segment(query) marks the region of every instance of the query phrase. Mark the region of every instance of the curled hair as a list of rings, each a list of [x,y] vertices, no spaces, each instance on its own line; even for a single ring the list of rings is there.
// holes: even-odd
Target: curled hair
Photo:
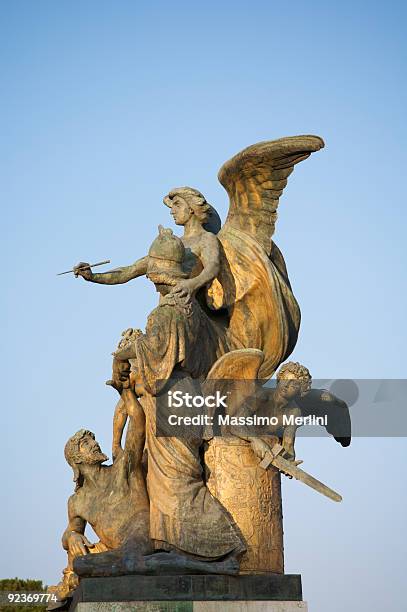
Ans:
[[[178,196],[185,200],[201,223],[204,224],[209,220],[211,207],[201,192],[194,188],[188,187],[179,187],[170,191],[168,195],[164,197],[163,201],[167,206],[171,208],[173,203],[173,199]]]
[[[312,380],[311,374],[307,368],[298,362],[288,362],[282,366],[279,370],[277,374],[278,381],[284,374],[289,373],[294,375],[296,379],[306,381]]]
[[[88,430],[82,429],[77,432],[71,437],[70,437],[65,446],[64,451],[65,458],[68,463],[72,468],[74,473],[74,477],[73,479],[76,484],[75,491],[77,491],[83,484],[83,478],[80,473],[78,466],[81,460],[80,447],[80,443],[83,438],[87,436],[91,436],[94,440],[95,438],[94,433]]]
[[[292,374],[296,380],[301,381],[302,393],[306,393],[311,387],[312,377],[309,371],[306,367],[302,365],[298,362],[288,362],[279,368],[276,376],[278,381],[284,379],[284,374]]]

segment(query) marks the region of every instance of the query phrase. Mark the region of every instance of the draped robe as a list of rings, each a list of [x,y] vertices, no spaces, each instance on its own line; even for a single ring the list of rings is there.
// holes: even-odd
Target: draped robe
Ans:
[[[204,483],[200,452],[203,442],[202,427],[192,428],[187,436],[181,437],[157,435],[157,419],[165,417],[158,407],[169,389],[175,390],[181,383],[183,388],[194,392],[194,379],[203,379],[214,362],[223,354],[229,350],[225,333],[208,318],[194,298],[186,306],[176,299],[168,303],[164,302],[149,315],[145,334],[136,339],[137,366],[147,392],[140,400],[146,415],[146,445],[148,456],[147,484],[150,501],[150,535],[158,549],[175,549],[209,559],[219,558],[233,551],[240,552],[245,551],[245,544],[233,520],[218,500],[214,498]]]

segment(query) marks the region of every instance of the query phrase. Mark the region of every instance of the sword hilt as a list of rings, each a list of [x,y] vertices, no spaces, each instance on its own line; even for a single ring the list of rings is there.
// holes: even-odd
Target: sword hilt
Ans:
[[[277,443],[267,452],[262,460],[259,464],[259,468],[260,467],[264,469],[267,469],[274,460],[283,450],[283,446]]]

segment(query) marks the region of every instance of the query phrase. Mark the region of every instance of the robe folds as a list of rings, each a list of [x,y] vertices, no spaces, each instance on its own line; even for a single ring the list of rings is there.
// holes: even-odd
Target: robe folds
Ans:
[[[140,399],[146,418],[146,446],[148,458],[147,485],[150,502],[150,535],[157,549],[176,549],[205,559],[216,559],[233,552],[239,553],[245,551],[245,543],[232,518],[217,499],[212,496],[204,481],[200,452],[204,441],[202,427],[190,428],[184,436],[163,435],[163,426],[157,432],[157,422],[166,418],[165,407],[169,404],[165,400],[168,391],[182,388],[183,392],[195,392],[215,361],[229,349],[225,332],[208,318],[195,299],[185,303],[170,298],[163,301],[149,316],[145,333],[136,339],[137,367],[141,375],[146,392]]]
[[[145,334],[140,335],[135,342],[135,348],[137,360],[137,367],[142,378],[146,391],[154,395],[162,390],[175,369],[180,370],[193,378],[204,378],[216,360],[231,349],[228,340],[226,331],[219,325],[208,318],[194,297],[187,303],[168,295],[148,317]]]
[[[204,481],[200,452],[203,443],[202,432],[199,427],[192,430],[189,436],[177,437],[173,436],[169,437],[156,435],[157,411],[158,397],[147,394],[140,400],[146,415],[146,445],[148,456],[147,486],[150,500],[150,535],[156,548],[169,549],[173,548],[190,554],[209,559],[216,559],[233,552],[239,553],[244,551],[246,547],[243,538],[234,521],[219,501],[211,494]],[[183,391],[187,388],[184,380],[182,384]]]

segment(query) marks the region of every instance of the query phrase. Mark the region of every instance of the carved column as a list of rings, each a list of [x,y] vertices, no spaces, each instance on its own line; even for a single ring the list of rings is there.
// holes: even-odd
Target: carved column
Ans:
[[[207,485],[212,494],[220,501],[231,515],[245,538],[247,545],[247,551],[241,559],[241,574],[276,573],[284,573],[283,537],[281,486],[280,472],[272,466],[267,471],[259,467],[259,460],[254,454],[249,444],[239,439],[230,437],[216,437],[209,442],[205,454],[205,460],[207,475]]]

